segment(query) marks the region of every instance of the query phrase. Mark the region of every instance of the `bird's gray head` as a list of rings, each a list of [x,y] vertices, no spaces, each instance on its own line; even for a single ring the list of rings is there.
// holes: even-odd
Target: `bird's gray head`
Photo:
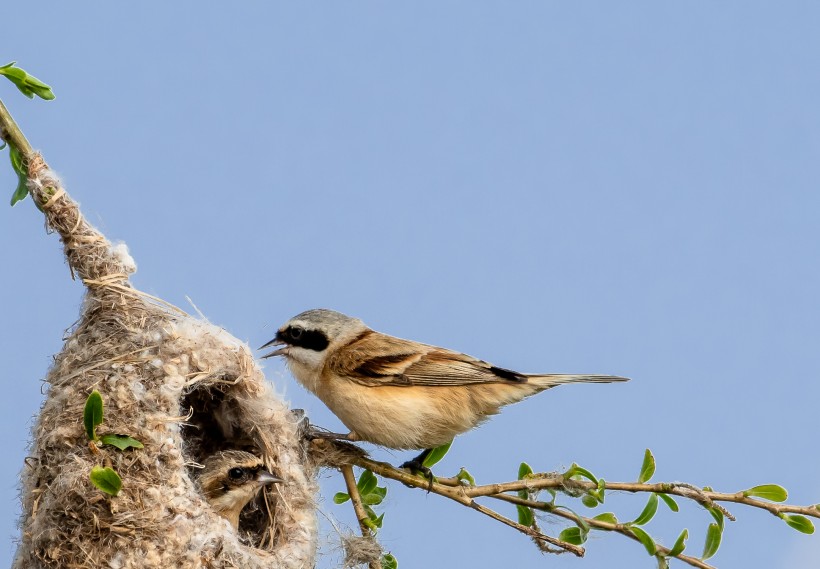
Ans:
[[[262,348],[274,345],[284,345],[284,347],[267,354],[263,358],[280,355],[293,359],[305,360],[304,363],[319,363],[328,349],[345,343],[368,330],[367,326],[360,320],[329,309],[313,309],[304,312],[292,318],[279,328],[275,338],[266,344]]]
[[[263,461],[251,453],[238,450],[227,450],[213,454],[203,461],[203,467],[199,475],[199,485],[204,496],[211,506],[223,517],[229,520],[236,529],[238,525],[239,515],[242,510],[256,495],[263,486],[276,482],[283,482],[265,469]]]

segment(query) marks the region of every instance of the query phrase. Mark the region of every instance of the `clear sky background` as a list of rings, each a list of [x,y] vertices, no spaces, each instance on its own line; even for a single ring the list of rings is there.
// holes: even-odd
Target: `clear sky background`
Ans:
[[[634,378],[628,385],[563,386],[513,406],[481,428],[460,438],[436,471],[445,476],[466,465],[480,483],[513,479],[522,459],[538,470],[564,469],[575,461],[608,480],[635,480],[645,447],[657,455],[657,480],[680,480],[731,492],[769,481],[784,484],[794,504],[820,503],[820,457],[816,438],[820,367],[818,178],[820,174],[820,6],[811,2],[629,2],[204,3],[191,1],[88,5],[48,1],[3,7],[2,60],[13,60],[55,87],[56,102],[29,101],[0,81],[0,96],[91,218],[110,238],[127,242],[139,266],[135,285],[185,308],[189,295],[209,319],[255,347],[267,341],[282,322],[306,308],[329,307],[357,316],[380,331],[456,349],[527,372],[614,373]],[[83,287],[70,279],[57,237],[45,234],[39,213],[29,201],[0,209],[2,285],[2,463],[0,467],[0,565],[9,565],[18,533],[18,476],[49,364],[78,313]],[[593,533],[586,558],[542,557],[525,537],[445,500],[390,483],[382,541],[404,569],[428,566],[579,568],[655,567],[640,546],[619,536]],[[801,535],[762,511],[731,507],[739,522],[729,524],[714,564],[720,567],[817,567],[820,536]],[[688,526],[690,553],[700,554],[709,515],[687,505],[679,515],[662,509],[647,530],[667,545]],[[324,427],[343,429],[321,402],[297,385],[278,361],[265,372],[290,401]],[[335,506],[329,498],[344,485],[338,474],[324,473],[322,513],[355,528],[349,505]],[[645,498],[613,496],[608,508],[626,520],[640,512]],[[321,568],[338,564],[338,538],[326,522]],[[16,183],[9,167],[1,165],[0,178],[4,204]],[[375,456],[398,463],[412,454],[373,449]],[[562,525],[544,520],[543,528],[557,535]]]

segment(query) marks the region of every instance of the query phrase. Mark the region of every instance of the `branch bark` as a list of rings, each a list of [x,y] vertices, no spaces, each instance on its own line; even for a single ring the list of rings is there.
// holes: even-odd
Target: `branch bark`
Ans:
[[[543,544],[550,544],[557,547],[550,552],[569,552],[582,557],[585,549],[560,540],[518,523],[477,502],[479,498],[490,498],[518,506],[527,507],[565,519],[577,525],[620,534],[635,541],[641,541],[631,530],[632,525],[627,523],[612,523],[578,515],[553,503],[523,498],[518,495],[519,490],[534,493],[540,490],[553,490],[576,496],[599,489],[592,481],[567,477],[559,473],[535,473],[522,480],[467,487],[459,478],[437,478],[432,483],[426,478],[372,459],[362,452],[350,452],[348,446],[329,440],[314,440],[313,445],[328,456],[340,458],[336,464],[330,463],[337,468],[349,468],[354,465],[410,487],[442,496],[486,515],[517,530]],[[800,506],[771,502],[747,496],[742,492],[728,493],[706,490],[690,484],[678,482],[672,483],[604,482],[604,490],[637,493],[652,493],[674,495],[691,500],[706,508],[716,509],[732,522],[736,519],[720,503],[735,503],[767,511],[778,517],[784,514],[797,514],[820,519],[820,505]],[[677,559],[700,569],[715,569],[701,558],[681,554],[670,558],[671,549],[656,543],[656,552],[660,557]],[[333,447],[333,453],[321,448],[326,445]]]
[[[34,152],[32,147],[10,114],[1,100],[0,102],[0,138],[16,147],[20,152],[22,157],[27,160]]]
[[[373,538],[373,534],[367,524],[368,516],[361,499],[356,482],[352,466],[348,465],[342,465],[340,469],[346,484],[347,489],[357,518],[362,536],[366,538]],[[380,569],[380,564],[374,560],[368,563],[369,569]]]

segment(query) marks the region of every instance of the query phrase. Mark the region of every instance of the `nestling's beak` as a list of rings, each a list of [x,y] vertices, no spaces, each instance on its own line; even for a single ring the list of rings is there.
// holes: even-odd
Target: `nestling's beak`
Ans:
[[[283,482],[283,480],[273,475],[269,472],[265,470],[260,470],[255,481],[262,486],[274,483],[279,483]]]
[[[281,333],[278,331],[276,337],[259,348],[259,350],[264,349],[271,346],[280,345],[284,345],[285,343],[281,337]],[[262,360],[270,357],[286,355],[287,353],[288,346],[285,346],[267,354],[261,356]]]

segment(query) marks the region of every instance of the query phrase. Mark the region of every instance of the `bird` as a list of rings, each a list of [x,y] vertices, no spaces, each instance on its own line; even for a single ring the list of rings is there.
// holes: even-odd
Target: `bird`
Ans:
[[[269,484],[283,482],[264,468],[263,460],[249,452],[238,450],[224,450],[211,455],[204,460],[198,479],[201,490],[207,502],[219,515],[229,521],[236,531],[238,528],[240,514],[245,507],[257,494],[261,488]]]
[[[572,383],[604,383],[628,381],[625,377],[605,375],[550,374],[527,374],[499,367],[460,352],[387,335],[370,329],[362,320],[328,309],[312,309],[293,317],[280,327],[272,340],[260,347],[282,346],[261,358],[282,356],[297,381],[323,401],[350,431],[346,438],[351,441],[363,441],[398,450],[424,449],[421,455],[401,466],[416,470],[433,448],[449,443],[458,435],[474,428],[499,411],[501,407],[561,384]]]

